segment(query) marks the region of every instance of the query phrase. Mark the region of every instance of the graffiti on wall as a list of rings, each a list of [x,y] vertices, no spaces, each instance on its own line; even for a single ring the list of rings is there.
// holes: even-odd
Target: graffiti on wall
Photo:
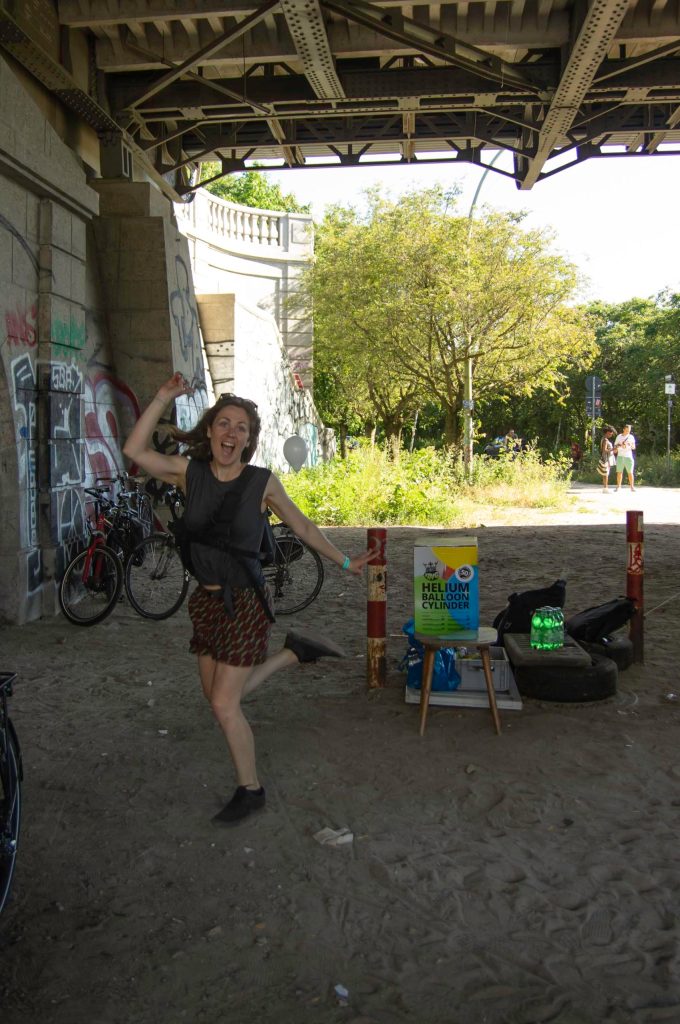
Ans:
[[[182,395],[176,399],[175,406],[176,425],[180,430],[187,431],[196,425],[203,412],[208,406],[208,396],[204,381],[194,380],[192,384],[194,389],[192,394]]]
[[[56,568],[59,573],[76,553],[81,539],[86,531],[86,518],[81,490],[84,472],[82,443],[81,412],[84,381],[82,372],[73,364],[54,362],[49,365],[47,377],[47,404],[48,426],[50,512],[50,535],[57,548]]]
[[[21,500],[19,512],[19,539],[21,548],[25,551],[27,588],[29,595],[39,588],[42,576],[41,555],[38,546],[38,493],[36,465],[37,431],[37,396],[35,372],[29,354],[23,354],[12,361],[10,368],[12,385],[18,459],[18,481]]]
[[[48,412],[50,463],[50,486],[56,488],[79,485],[83,478],[82,435],[81,424],[81,395],[83,388],[83,379],[76,367],[63,364],[53,364],[50,368],[50,380],[48,400]]]
[[[105,370],[87,378],[75,363],[53,362],[49,371],[49,418],[51,536],[57,547],[56,569],[58,576],[77,550],[86,532],[87,510],[82,488],[93,486],[99,477],[111,477],[125,469],[121,449],[124,438],[139,417],[139,406],[135,395],[126,385]]]
[[[17,303],[13,310],[7,310],[5,314],[6,342],[11,346],[33,348],[37,343],[37,303],[27,307],[20,307]]]
[[[80,324],[72,312],[71,316],[68,322],[59,318],[54,319],[51,326],[52,354],[54,358],[66,360],[84,360],[84,350],[87,338],[87,333],[84,319]]]
[[[21,247],[32,266],[36,274],[40,274],[40,267],[38,261],[27,242],[16,227],[4,216],[0,213],[0,227],[7,231],[17,242]]]
[[[193,288],[191,271],[181,255],[175,255],[175,270],[176,286],[170,293],[170,308],[174,325],[173,338],[175,345],[175,361],[182,363],[182,371],[188,379],[204,380],[197,308]]]
[[[84,398],[84,430],[88,467],[86,479],[92,482],[98,477],[111,476],[124,471],[124,461],[121,449],[125,439],[132,429],[140,414],[139,404],[133,391],[125,384],[106,370],[86,379]]]

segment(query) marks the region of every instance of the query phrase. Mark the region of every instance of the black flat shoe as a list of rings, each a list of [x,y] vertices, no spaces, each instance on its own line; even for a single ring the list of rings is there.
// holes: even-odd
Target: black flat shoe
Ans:
[[[291,631],[286,636],[283,647],[292,650],[300,663],[312,663],[325,656],[343,658],[348,656],[344,650],[330,641],[324,640],[310,634],[305,634]]]
[[[239,786],[231,799],[220,812],[213,817],[212,821],[217,824],[229,824],[241,820],[265,806],[265,790],[261,786],[259,790],[250,790],[243,786]]]

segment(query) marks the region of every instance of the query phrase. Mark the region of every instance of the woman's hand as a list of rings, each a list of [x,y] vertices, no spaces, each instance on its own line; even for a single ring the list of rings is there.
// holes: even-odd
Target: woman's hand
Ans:
[[[376,555],[378,549],[371,549],[354,556],[350,556],[350,562],[347,571],[357,576],[361,574],[365,565]]]
[[[165,403],[168,403],[183,394],[192,394],[194,390],[186,380],[181,372],[176,372],[170,379],[160,386],[157,393],[157,397]]]

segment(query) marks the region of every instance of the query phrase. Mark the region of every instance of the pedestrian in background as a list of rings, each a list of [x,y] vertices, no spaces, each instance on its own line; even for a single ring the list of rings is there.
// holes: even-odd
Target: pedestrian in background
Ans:
[[[614,426],[606,425],[603,430],[602,438],[600,442],[600,457],[597,469],[602,478],[603,490],[607,492],[608,488],[609,473],[611,468],[615,463],[612,438],[616,432]]]
[[[631,432],[631,424],[626,424],[616,438],[614,442],[614,451],[616,455],[616,474],[617,482],[616,491],[620,489],[623,477],[624,468],[631,491],[635,491],[634,480],[634,454],[636,447],[636,441],[634,436]]]

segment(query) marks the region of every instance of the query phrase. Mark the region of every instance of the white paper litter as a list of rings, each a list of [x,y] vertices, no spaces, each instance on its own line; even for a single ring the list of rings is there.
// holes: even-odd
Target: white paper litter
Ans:
[[[353,842],[354,836],[352,832],[346,827],[336,830],[326,827],[314,834],[313,837],[319,844],[335,847]]]

